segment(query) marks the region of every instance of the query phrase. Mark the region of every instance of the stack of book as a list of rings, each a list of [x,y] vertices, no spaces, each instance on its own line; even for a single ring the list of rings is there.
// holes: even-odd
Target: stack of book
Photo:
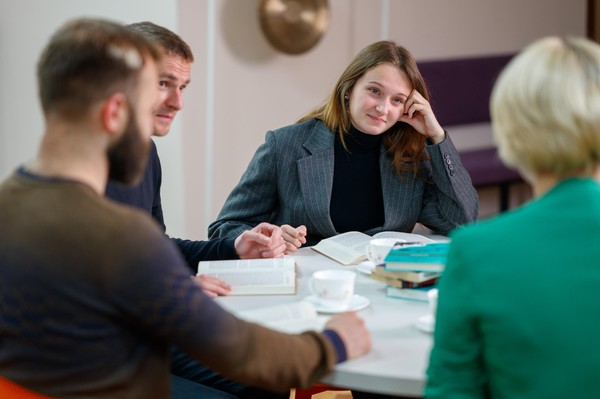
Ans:
[[[412,300],[427,301],[427,291],[435,287],[444,269],[450,243],[431,243],[423,245],[393,248],[385,259],[385,266],[376,267],[371,276],[375,279],[387,283],[386,292],[388,296]]]
[[[382,266],[377,266],[371,273],[371,277],[376,280],[386,283],[387,285],[399,288],[414,288],[435,285],[442,273],[434,272],[424,272],[402,271],[395,271],[387,270]]]

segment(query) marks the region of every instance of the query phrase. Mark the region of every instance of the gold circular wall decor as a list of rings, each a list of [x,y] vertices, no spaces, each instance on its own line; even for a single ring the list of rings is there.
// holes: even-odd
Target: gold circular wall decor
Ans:
[[[306,52],[317,44],[328,27],[330,15],[327,0],[261,0],[259,8],[259,16],[261,28],[270,44],[278,50],[285,53],[294,55]]]

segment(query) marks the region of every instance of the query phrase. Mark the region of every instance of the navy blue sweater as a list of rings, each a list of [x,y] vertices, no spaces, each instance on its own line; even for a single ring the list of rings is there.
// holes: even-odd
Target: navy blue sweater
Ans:
[[[131,187],[113,181],[109,181],[106,188],[106,196],[115,201],[145,210],[158,222],[164,231],[166,231],[161,202],[160,190],[162,179],[162,171],[160,161],[155,143],[152,142],[148,163],[142,180],[138,185]],[[228,238],[218,238],[207,241],[197,241],[171,238],[177,245],[193,272],[197,272],[199,261],[204,260],[234,259],[238,258],[234,246],[234,239]]]

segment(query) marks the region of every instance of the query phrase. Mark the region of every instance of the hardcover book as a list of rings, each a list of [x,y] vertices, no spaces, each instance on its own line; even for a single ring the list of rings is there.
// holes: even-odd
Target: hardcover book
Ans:
[[[385,271],[406,271],[429,272],[442,272],[445,267],[450,243],[431,243],[420,246],[414,246],[397,248],[393,248],[385,259]]]
[[[424,302],[428,302],[428,297],[427,292],[432,289],[437,287],[433,285],[431,286],[422,287],[414,288],[402,288],[394,287],[390,286],[386,287],[386,296],[391,297],[402,299]]]
[[[371,271],[371,276],[377,277],[397,279],[409,282],[418,283],[424,282],[441,276],[441,273],[437,272],[429,272],[407,271],[398,271],[388,270],[383,266],[377,266]]]
[[[371,274],[371,278],[378,281],[382,282],[390,286],[401,288],[413,288],[429,286],[434,285],[438,282],[440,274],[435,274],[436,276],[420,282],[416,282],[408,281],[398,278],[383,276],[375,272]]]

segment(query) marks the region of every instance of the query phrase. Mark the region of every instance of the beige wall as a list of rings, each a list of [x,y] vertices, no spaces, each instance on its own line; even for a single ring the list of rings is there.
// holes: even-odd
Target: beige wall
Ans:
[[[533,39],[550,34],[585,35],[585,0],[460,0],[444,1],[422,0],[330,0],[331,23],[321,42],[309,52],[295,56],[281,54],[271,48],[260,31],[257,16],[258,0],[51,0],[0,0],[0,144],[0,178],[5,176],[16,166],[34,155],[42,130],[42,120],[36,100],[34,67],[39,53],[52,31],[68,18],[81,15],[103,16],[125,22],[151,20],[179,32],[191,44],[197,60],[192,69],[192,82],[185,95],[186,107],[168,136],[157,140],[163,166],[163,205],[169,234],[181,237],[201,239],[206,237],[206,226],[215,218],[227,195],[239,179],[256,148],[262,143],[266,131],[292,123],[300,116],[323,100],[348,62],[356,52],[370,42],[384,38],[394,39],[409,48],[419,60],[465,57],[514,52]],[[491,145],[489,124],[449,127],[450,133],[460,149],[476,148]]]

